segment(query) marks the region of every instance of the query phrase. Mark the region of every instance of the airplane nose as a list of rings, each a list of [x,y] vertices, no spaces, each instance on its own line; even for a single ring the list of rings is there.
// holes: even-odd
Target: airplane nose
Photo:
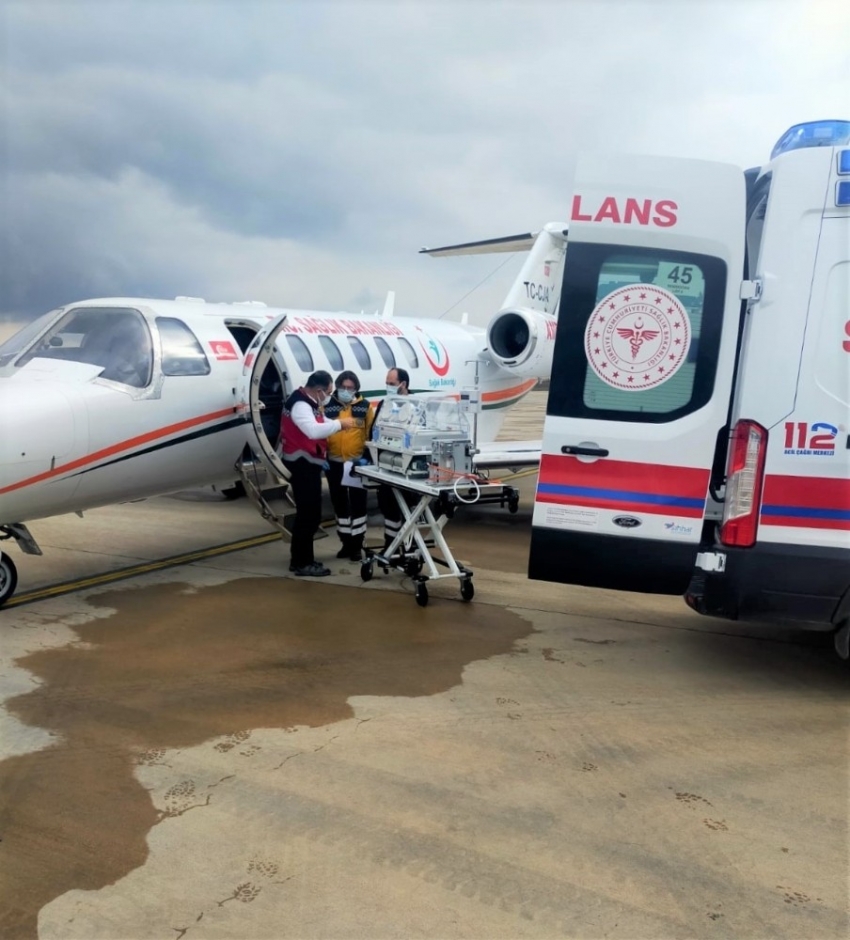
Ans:
[[[8,504],[21,505],[21,498],[28,505],[36,491],[45,499],[47,492],[37,484],[51,482],[51,491],[56,489],[55,482],[64,475],[60,468],[75,457],[80,446],[85,446],[85,427],[80,425],[72,399],[67,390],[54,383],[30,382],[23,383],[12,378],[0,380],[0,412],[3,416],[3,429],[0,438],[0,521],[20,521],[10,519],[6,508]],[[68,484],[60,488],[66,492]]]

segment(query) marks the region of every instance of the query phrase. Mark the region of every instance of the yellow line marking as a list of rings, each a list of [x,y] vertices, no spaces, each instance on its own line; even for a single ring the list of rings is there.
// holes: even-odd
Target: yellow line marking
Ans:
[[[143,563],[102,574],[61,583],[18,595],[8,600],[4,606],[10,608],[43,599],[59,596],[91,587],[137,576],[155,571],[262,545],[281,539],[281,535],[276,532],[267,534],[195,551],[155,561]]]
[[[7,601],[0,610],[15,607],[45,599],[51,598],[165,569],[195,562],[200,560],[264,545],[282,538],[279,532],[270,533],[162,559],[143,563],[88,577],[69,581],[37,589],[14,596]],[[511,480],[537,473],[539,468],[529,467],[501,479]],[[336,521],[326,520],[321,525],[322,529],[334,526]]]

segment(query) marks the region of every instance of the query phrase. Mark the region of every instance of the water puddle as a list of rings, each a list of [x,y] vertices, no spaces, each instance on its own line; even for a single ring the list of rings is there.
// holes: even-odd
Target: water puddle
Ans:
[[[182,583],[108,592],[89,599],[89,604],[117,609],[114,616],[74,627],[83,644],[33,653],[17,662],[41,680],[37,689],[8,701],[7,708],[21,720],[56,734],[55,746],[0,762],[0,935],[7,939],[36,937],[39,908],[71,889],[93,890],[112,883],[146,861],[146,835],[161,816],[132,772],[141,751],[188,747],[242,729],[320,726],[352,717],[347,698],[358,695],[428,696],[459,684],[464,665],[511,651],[514,643],[533,632],[530,624],[500,607],[436,600],[425,609],[416,607],[410,595],[288,580],[244,579],[190,593]]]

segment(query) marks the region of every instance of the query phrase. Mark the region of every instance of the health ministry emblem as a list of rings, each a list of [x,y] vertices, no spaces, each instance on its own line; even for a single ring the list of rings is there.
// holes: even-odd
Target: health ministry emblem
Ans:
[[[590,317],[585,332],[585,352],[589,365],[602,381],[613,387],[629,391],[637,391],[658,386],[669,380],[686,361],[692,335],[689,318],[680,300],[667,290],[648,284],[633,284],[613,291],[599,302]]]
[[[446,375],[449,369],[450,362],[448,353],[443,344],[424,333],[420,327],[415,327],[420,334],[417,338],[425,358],[432,369],[438,376],[442,377]]]

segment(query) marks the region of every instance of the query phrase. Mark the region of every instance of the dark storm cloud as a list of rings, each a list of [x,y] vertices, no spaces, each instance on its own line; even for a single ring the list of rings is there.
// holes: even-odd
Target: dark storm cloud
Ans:
[[[800,35],[819,27],[815,3],[607,2],[540,3],[252,2],[27,2],[0,5],[3,33],[0,258],[0,312],[34,312],[77,297],[104,294],[172,295],[181,293],[337,308],[396,289],[404,312],[441,313],[502,262],[500,258],[433,260],[416,257],[418,246],[512,233],[566,216],[576,150],[608,147],[754,163],[786,125],[809,116],[812,82],[827,101],[842,87],[842,49],[822,38],[818,59],[798,61],[790,78],[780,69]],[[484,314],[491,312],[508,285],[495,277],[469,301]],[[821,0],[830,17],[842,15],[840,6]]]

